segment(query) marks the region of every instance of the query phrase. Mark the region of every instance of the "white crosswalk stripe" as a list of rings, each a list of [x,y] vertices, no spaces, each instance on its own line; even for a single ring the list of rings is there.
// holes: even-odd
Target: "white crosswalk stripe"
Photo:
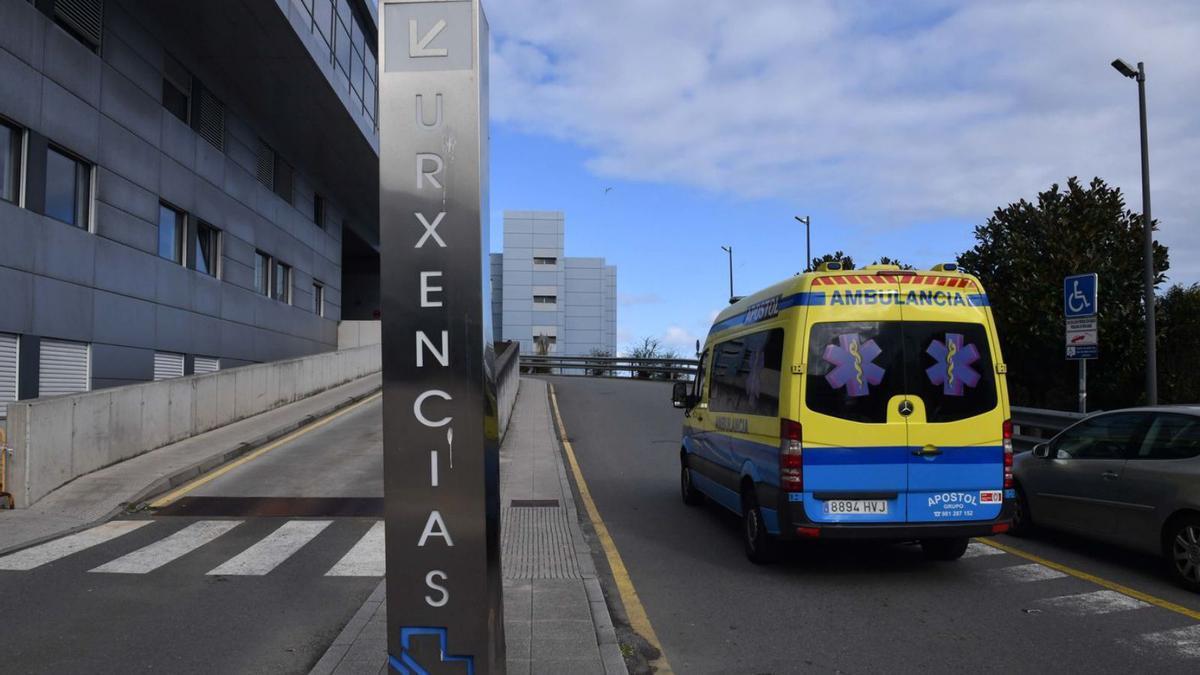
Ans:
[[[242,523],[238,521],[198,521],[163,539],[91,570],[96,573],[145,574],[171,562],[212,541]]]
[[[1006,552],[994,547],[984,544],[972,542],[968,547],[962,558],[971,558],[995,555],[1002,555]]]
[[[1189,658],[1200,658],[1200,625],[1193,625],[1182,628],[1142,635],[1137,639],[1141,647],[1146,648],[1160,655],[1164,652],[1169,651],[1173,652],[1178,656]]]
[[[250,576],[265,575],[286,560],[330,525],[333,521],[289,521],[266,537],[235,557],[207,573],[209,575],[239,575]]]
[[[113,521],[5,556],[0,559],[0,570],[27,571],[117,538],[149,524],[150,520]]]
[[[347,554],[328,571],[325,576],[331,576],[382,577],[385,572],[384,522],[380,521],[375,523]]]
[[[1107,590],[1056,597],[1042,600],[1037,603],[1051,608],[1075,615],[1107,614],[1145,608],[1150,606],[1149,604],[1118,592]]]
[[[1030,582],[1062,578],[1068,576],[1064,573],[1037,563],[1033,563],[988,570],[984,573],[994,582]]]

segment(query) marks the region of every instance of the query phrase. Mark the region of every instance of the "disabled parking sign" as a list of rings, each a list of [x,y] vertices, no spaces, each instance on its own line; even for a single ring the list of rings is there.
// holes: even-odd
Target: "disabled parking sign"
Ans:
[[[1098,275],[1093,273],[1065,277],[1064,283],[1064,312],[1067,319],[1097,316],[1098,310]]]

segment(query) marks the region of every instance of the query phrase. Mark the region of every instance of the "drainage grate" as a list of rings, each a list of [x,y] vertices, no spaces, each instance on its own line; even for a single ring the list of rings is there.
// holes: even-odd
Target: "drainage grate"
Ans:
[[[574,579],[582,577],[566,513],[562,509],[508,508],[502,510],[502,547],[503,575],[504,579]]]
[[[560,506],[558,499],[515,499],[511,501],[511,507],[518,508],[522,507],[529,508],[556,508]]]

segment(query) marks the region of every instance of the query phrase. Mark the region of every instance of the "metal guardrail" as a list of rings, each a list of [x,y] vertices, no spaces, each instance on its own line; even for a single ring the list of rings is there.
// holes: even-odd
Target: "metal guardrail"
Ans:
[[[1034,446],[1051,438],[1063,429],[1088,416],[1083,413],[1012,406],[1011,411],[1014,428],[1014,443],[1019,451],[1029,450]]]
[[[698,361],[694,359],[676,358],[655,358],[544,356],[520,354],[519,358],[522,372],[576,376],[609,377],[622,377],[638,379],[683,380],[694,376],[698,366]]]

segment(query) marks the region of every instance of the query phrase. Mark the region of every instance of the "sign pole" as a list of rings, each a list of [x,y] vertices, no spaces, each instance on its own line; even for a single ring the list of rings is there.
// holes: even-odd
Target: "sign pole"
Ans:
[[[488,25],[479,0],[382,0],[380,8],[380,195],[385,517],[389,673],[504,673],[505,661],[499,546],[499,464],[489,285],[488,160]]]
[[[1079,413],[1087,413],[1087,359],[1082,359],[1078,361],[1079,367],[1079,391],[1078,395]]]

